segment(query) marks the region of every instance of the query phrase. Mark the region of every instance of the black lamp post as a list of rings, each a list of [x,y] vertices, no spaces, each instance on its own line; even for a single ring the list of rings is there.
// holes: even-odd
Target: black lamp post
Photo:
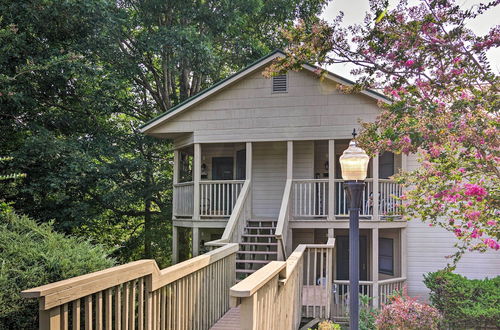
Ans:
[[[364,180],[366,179],[369,160],[368,156],[363,149],[357,147],[355,139],[356,133],[354,129],[353,138],[348,147],[340,158],[342,176],[345,181],[344,186],[348,200],[349,218],[349,292],[350,302],[349,306],[350,322],[350,329],[358,330],[359,326],[359,233],[359,215],[363,191],[365,185]]]

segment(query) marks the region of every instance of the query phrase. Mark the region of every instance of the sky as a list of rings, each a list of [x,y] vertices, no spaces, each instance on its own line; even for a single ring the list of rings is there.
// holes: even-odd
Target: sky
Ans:
[[[344,11],[344,26],[348,26],[353,24],[362,23],[366,12],[369,9],[368,0],[332,0],[322,13],[321,18],[331,22],[338,15],[340,11]],[[483,35],[493,26],[500,24],[500,6],[497,6],[470,23],[469,28],[477,34]],[[356,77],[351,75],[350,70],[354,67],[344,64],[329,65],[325,68],[344,77],[356,80]],[[490,50],[487,54],[493,69],[496,73],[500,73],[500,48],[494,50]],[[485,3],[485,1],[469,0],[457,0],[458,4],[467,8],[480,3]],[[397,0],[390,0],[390,9],[394,8],[398,2]],[[415,4],[420,1],[415,0],[409,0],[410,4]]]

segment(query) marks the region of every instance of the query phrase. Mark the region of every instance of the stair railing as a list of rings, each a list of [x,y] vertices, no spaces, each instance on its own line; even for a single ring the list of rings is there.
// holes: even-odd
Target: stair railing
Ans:
[[[205,243],[206,246],[215,247],[219,246],[223,246],[226,244],[239,241],[240,237],[247,220],[249,220],[251,215],[250,204],[250,194],[251,180],[247,179],[244,183],[242,188],[226,226],[222,236],[220,239],[211,241]]]
[[[281,205],[276,228],[275,235],[276,239],[278,243],[278,260],[287,260],[286,251],[286,247],[288,227],[290,215],[290,203],[292,187],[293,180],[287,179],[284,191]]]
[[[238,244],[225,244],[227,245],[167,268],[160,270],[154,260],[141,260],[23,291],[21,295],[25,298],[37,298],[39,302],[39,328],[43,330],[96,329],[179,329],[210,329],[214,323],[230,309],[229,289],[235,282],[235,269]]]
[[[285,261],[273,261],[230,288],[230,294],[240,308],[240,329],[266,329],[270,330],[287,329],[298,329],[302,316],[326,319],[331,318],[331,310],[333,274],[333,260],[334,238],[329,238],[327,244],[300,244]]]

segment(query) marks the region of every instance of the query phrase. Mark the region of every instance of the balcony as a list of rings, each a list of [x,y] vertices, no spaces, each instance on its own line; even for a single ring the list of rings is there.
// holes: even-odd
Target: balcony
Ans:
[[[295,220],[328,219],[329,203],[334,203],[334,219],[341,220],[348,217],[347,199],[344,190],[344,181],[340,179],[334,179],[334,193],[331,199],[329,195],[330,192],[328,179],[296,179],[292,180],[291,199],[291,220]],[[399,198],[402,194],[402,187],[393,181],[388,179],[367,179],[362,198],[360,214],[361,219],[370,220],[385,220],[400,216],[399,209],[401,205]],[[374,182],[378,182],[378,189],[374,189]],[[374,205],[378,205],[378,208],[374,210]],[[374,193],[377,194],[375,198]]]

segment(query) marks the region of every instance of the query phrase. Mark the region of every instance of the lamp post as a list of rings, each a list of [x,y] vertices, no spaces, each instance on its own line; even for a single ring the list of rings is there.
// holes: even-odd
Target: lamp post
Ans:
[[[349,296],[350,329],[358,330],[359,326],[359,239],[359,215],[364,185],[364,181],[367,175],[367,169],[369,161],[369,157],[364,150],[358,147],[355,140],[356,133],[355,128],[352,133],[353,138],[350,142],[349,146],[340,158],[342,177],[345,180],[344,185],[348,201],[349,217]]]

